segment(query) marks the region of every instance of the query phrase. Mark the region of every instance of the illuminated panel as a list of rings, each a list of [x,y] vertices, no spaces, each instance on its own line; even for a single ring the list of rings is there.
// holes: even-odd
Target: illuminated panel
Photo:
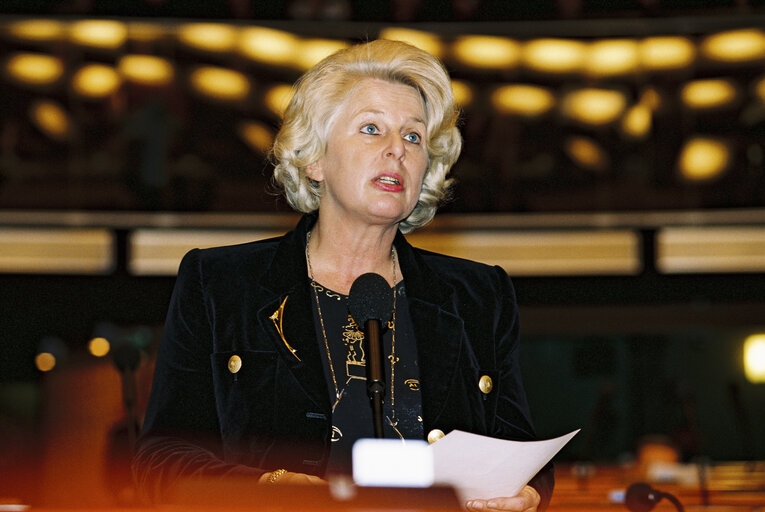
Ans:
[[[5,66],[7,74],[16,81],[32,85],[48,85],[57,81],[63,74],[64,69],[63,62],[58,58],[46,55],[27,53],[22,53],[11,56],[7,61]]]
[[[744,367],[747,380],[752,383],[765,383],[765,334],[754,334],[746,338],[744,345]]]
[[[675,70],[689,67],[695,59],[696,55],[696,48],[693,42],[687,38],[679,36],[660,36],[643,39],[639,44],[639,49],[641,64],[644,69],[657,71],[664,70]]]
[[[119,60],[118,67],[119,73],[128,80],[146,85],[155,86],[160,86],[169,84],[173,79],[174,73],[174,69],[171,63],[164,59],[150,55],[145,55],[133,54],[131,55],[126,55]]]
[[[754,29],[745,29],[722,32],[705,37],[700,46],[701,53],[706,57],[713,60],[725,62],[746,62],[765,58],[765,31]]]
[[[657,234],[656,242],[657,248],[657,268],[664,273],[712,273],[761,272],[765,271],[765,228],[752,226],[732,227],[716,227],[678,227],[661,229]]]
[[[765,102],[765,77],[761,77],[754,85],[754,92],[757,97],[761,102]]]
[[[283,235],[285,231],[242,231],[196,230],[147,229],[140,229],[131,233],[129,240],[129,253],[128,270],[135,275],[173,275],[177,273],[179,264],[185,253],[194,248],[203,248],[243,243]]]
[[[594,125],[603,125],[613,122],[624,112],[627,102],[623,93],[607,89],[585,88],[568,93],[563,99],[562,110],[567,117],[585,124]]]
[[[182,25],[178,30],[178,40],[183,44],[189,47],[210,52],[228,52],[234,49],[237,42],[237,31],[233,26],[217,23],[192,23]]]
[[[460,107],[467,107],[473,102],[473,91],[470,85],[463,81],[457,80],[452,80],[451,83],[454,100],[455,104]]]
[[[724,142],[718,139],[703,137],[696,137],[687,141],[681,150],[678,162],[678,168],[683,178],[689,181],[696,182],[708,181],[721,175],[727,168],[730,163],[731,152],[729,146]]]
[[[267,108],[277,115],[281,117],[284,111],[287,107],[292,96],[292,86],[287,84],[279,84],[268,89],[265,93],[263,101]]]
[[[48,19],[31,19],[27,20],[21,20],[8,24],[8,32],[14,37],[22,40],[39,42],[50,41],[55,41],[61,38],[65,35],[65,26],[62,22]]]
[[[406,42],[431,54],[438,58],[442,58],[444,52],[441,37],[429,32],[400,27],[386,27],[381,30],[379,34],[380,39],[392,40]]]
[[[308,70],[326,57],[336,52],[349,46],[346,42],[337,40],[325,39],[309,39],[299,42],[299,49],[296,53],[295,58],[295,63],[298,68],[304,70]]]
[[[646,105],[641,103],[629,108],[623,117],[621,126],[624,133],[632,137],[639,138],[646,136],[650,132],[652,124],[652,113],[650,108]]]
[[[115,69],[109,66],[98,64],[91,64],[82,67],[72,76],[72,89],[81,96],[92,98],[103,98],[109,96],[118,89],[122,82],[121,78]]]
[[[114,269],[114,236],[108,229],[37,229],[5,228],[0,230],[0,272],[9,273],[90,274],[107,274]]]
[[[627,39],[616,39],[595,42],[590,44],[587,53],[585,68],[590,75],[599,76],[611,76],[637,72],[639,64],[639,56],[638,45],[636,41]]]
[[[514,67],[519,63],[521,56],[521,45],[517,42],[508,38],[488,36],[460,36],[453,44],[452,51],[456,60],[471,67],[487,69],[505,69]]]
[[[581,167],[593,170],[602,170],[606,168],[610,162],[607,154],[600,145],[590,138],[578,136],[568,138],[564,144],[564,149],[571,159]]]
[[[268,153],[274,141],[274,135],[271,129],[261,123],[254,121],[243,121],[238,126],[238,134],[250,147],[263,154]]]
[[[635,275],[641,271],[639,234],[626,230],[555,231],[513,232],[483,230],[457,233],[414,233],[406,236],[412,244],[425,249],[503,267],[512,276],[529,275]]]
[[[251,86],[249,80],[244,74],[234,70],[209,66],[206,66],[198,68],[192,72],[189,79],[192,86],[196,91],[204,95],[215,99],[227,101],[237,101],[245,99],[250,94]]]
[[[242,30],[239,43],[239,51],[243,56],[256,61],[274,65],[291,66],[296,62],[297,53],[300,49],[299,38],[293,34],[278,30],[260,27],[251,27]]]
[[[512,84],[497,88],[491,95],[491,100],[493,107],[502,113],[511,114],[529,117],[535,117],[547,113],[555,104],[555,96],[548,90],[542,87],[532,85],[518,84]]]
[[[587,44],[578,41],[561,39],[540,39],[527,42],[523,49],[523,63],[527,68],[546,73],[571,73],[581,70],[586,56]]]
[[[730,80],[720,79],[708,79],[706,80],[697,80],[687,83],[681,90],[681,97],[684,104],[691,108],[704,109],[721,107],[733,103],[737,96],[737,90],[734,84]]]
[[[72,130],[71,122],[68,114],[61,105],[52,101],[40,100],[34,102],[30,107],[30,116],[35,125],[44,133],[55,140],[64,140],[68,138]]]
[[[122,46],[127,38],[127,26],[121,22],[110,20],[85,20],[74,22],[70,27],[70,36],[73,42],[85,46],[107,49],[116,49]]]

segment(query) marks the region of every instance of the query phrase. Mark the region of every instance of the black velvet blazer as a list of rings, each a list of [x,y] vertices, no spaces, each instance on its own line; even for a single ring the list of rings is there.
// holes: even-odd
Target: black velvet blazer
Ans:
[[[151,395],[134,461],[134,471],[140,488],[156,498],[179,477],[199,475],[257,475],[279,468],[322,476],[330,450],[331,414],[327,385],[315,332],[305,257],[306,235],[317,217],[308,215],[286,236],[241,245],[189,251],[181,263],[158,353]],[[531,440],[535,438],[520,373],[518,358],[518,311],[511,281],[501,268],[414,249],[399,232],[394,242],[403,274],[417,345],[425,436],[435,428],[447,433],[455,429],[506,439]],[[552,470],[546,470],[532,482],[547,503],[552,491]],[[487,395],[479,390],[479,380],[484,374],[492,378],[493,388]]]

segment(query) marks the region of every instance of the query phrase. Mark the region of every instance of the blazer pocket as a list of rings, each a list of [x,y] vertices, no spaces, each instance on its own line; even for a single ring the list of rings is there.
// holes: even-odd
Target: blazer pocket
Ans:
[[[240,440],[246,433],[251,434],[271,431],[274,414],[275,379],[278,362],[277,352],[267,351],[228,351],[212,353],[211,358],[216,404],[221,430],[224,440],[231,441]]]

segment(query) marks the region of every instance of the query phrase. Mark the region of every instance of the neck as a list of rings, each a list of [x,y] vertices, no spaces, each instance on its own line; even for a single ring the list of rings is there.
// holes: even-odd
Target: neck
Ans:
[[[379,274],[385,278],[391,286],[395,285],[394,275],[401,276],[400,268],[394,268],[395,261],[392,256],[392,248],[398,225],[385,227],[369,226],[359,230],[353,230],[346,226],[329,226],[322,224],[320,216],[311,232],[307,250],[310,258],[312,277],[315,281],[339,293],[347,294],[356,278],[365,273],[372,272]]]

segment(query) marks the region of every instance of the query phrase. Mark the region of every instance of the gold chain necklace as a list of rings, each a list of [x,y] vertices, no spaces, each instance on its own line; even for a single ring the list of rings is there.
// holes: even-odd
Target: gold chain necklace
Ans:
[[[344,389],[340,389],[338,385],[331,355],[317,289],[318,285],[315,280],[311,262],[309,244],[312,232],[310,230],[307,235],[306,244],[306,258],[318,314],[329,367],[333,384],[335,397],[335,401],[332,406],[332,413],[342,397]],[[392,334],[391,347],[391,353],[388,357],[390,364],[391,414],[393,418],[388,418],[389,424],[398,432],[396,428],[398,422],[396,418],[395,409],[395,388],[394,383],[395,365],[398,361],[395,355],[396,302],[396,297],[397,293],[396,288],[397,275],[396,271],[397,263],[397,253],[394,246],[391,248],[392,264],[392,272],[394,285],[393,290],[394,297],[393,304],[391,334]]]

